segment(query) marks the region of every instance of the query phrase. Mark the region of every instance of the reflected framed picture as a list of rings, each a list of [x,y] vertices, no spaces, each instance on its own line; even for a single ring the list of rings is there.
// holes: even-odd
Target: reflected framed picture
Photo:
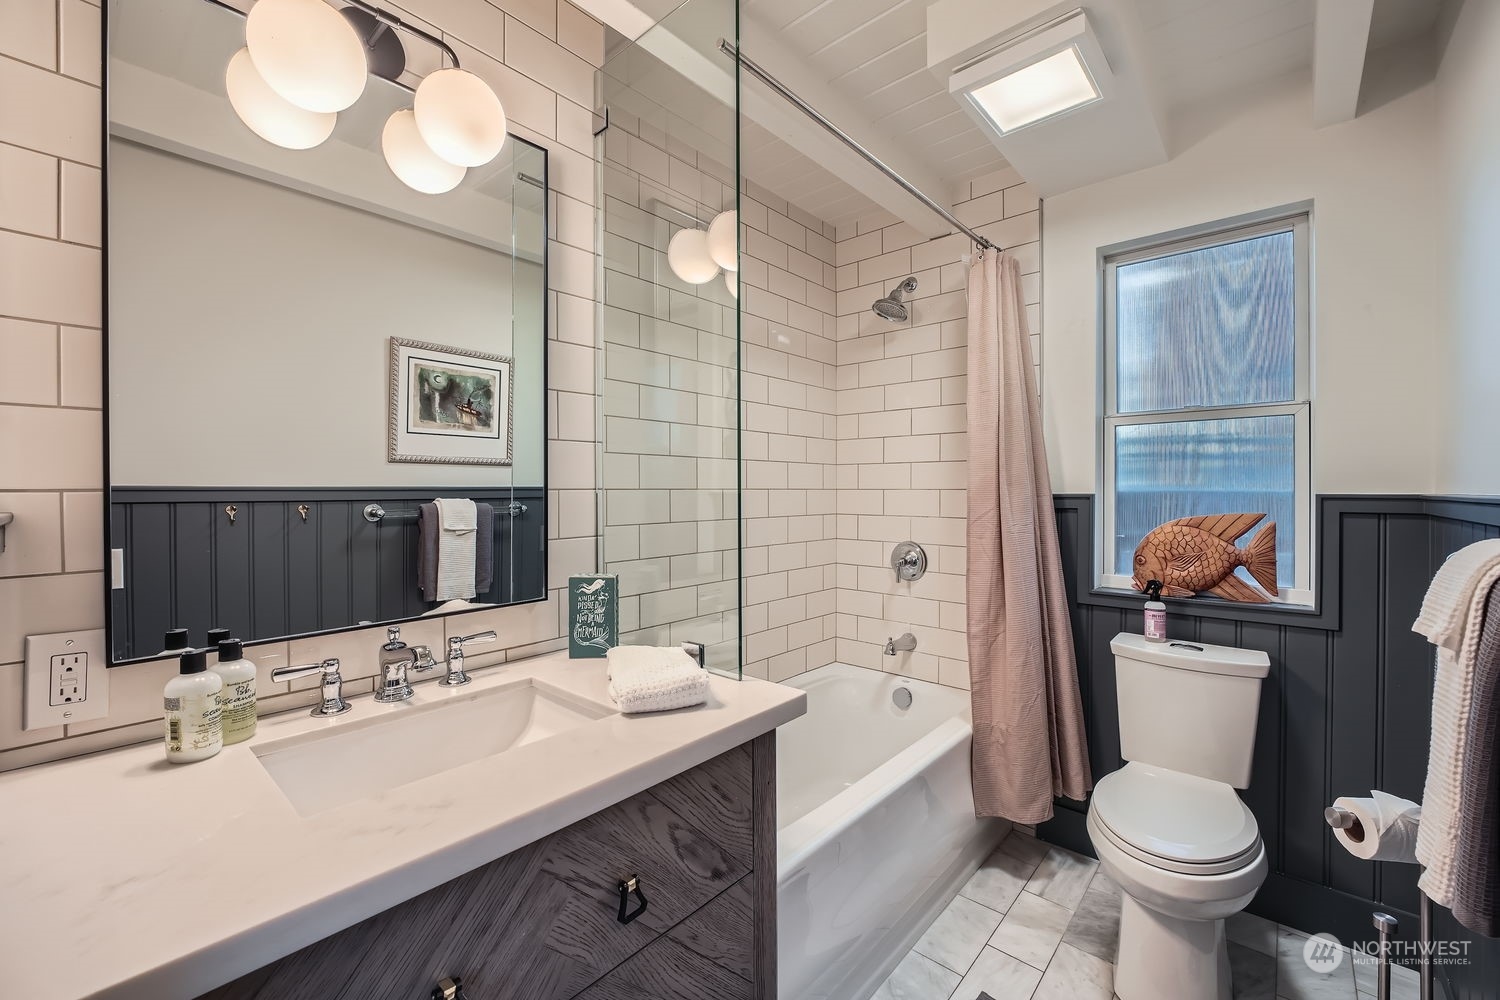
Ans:
[[[389,462],[413,463],[511,466],[514,362],[511,358],[465,349],[392,337],[390,343],[389,430]]]

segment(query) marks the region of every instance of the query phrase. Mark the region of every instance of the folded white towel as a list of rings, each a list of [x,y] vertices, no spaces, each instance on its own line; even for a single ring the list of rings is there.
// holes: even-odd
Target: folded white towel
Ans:
[[[699,666],[689,654],[676,647],[619,646],[607,652],[608,693],[624,714],[664,711],[703,704],[707,699],[709,684],[708,672]]]
[[[439,498],[434,501],[437,507],[440,529],[438,547],[437,589],[433,599],[439,601],[471,598],[476,596],[476,579],[475,572],[477,529],[477,506],[472,500]]]
[[[1450,555],[1435,575],[1427,591],[1418,617],[1411,629],[1427,638],[1435,645],[1458,651],[1471,604],[1480,580],[1490,568],[1500,563],[1500,539],[1490,539],[1471,544]]]
[[[1454,861],[1458,846],[1460,789],[1469,743],[1469,712],[1485,605],[1491,589],[1500,579],[1500,544],[1492,540],[1473,544],[1452,555],[1435,576],[1413,630],[1429,638],[1437,646],[1428,768],[1422,802],[1423,818],[1417,834],[1416,857],[1425,869],[1418,882],[1425,893],[1440,905],[1451,906],[1455,881]]]

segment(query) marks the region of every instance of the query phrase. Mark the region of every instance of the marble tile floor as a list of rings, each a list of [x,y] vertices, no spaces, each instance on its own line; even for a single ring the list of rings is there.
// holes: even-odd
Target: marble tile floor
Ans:
[[[1098,868],[1098,862],[1037,840],[1019,829],[1008,835],[874,994],[873,1000],[1110,1000],[1119,921],[1119,890]],[[1235,1000],[1368,1000],[1376,994],[1375,967],[1346,952],[1346,961],[1326,976],[1314,973],[1301,958],[1306,934],[1247,913],[1228,921],[1229,947]],[[1393,971],[1393,1000],[1417,1000],[1417,976],[1406,968]],[[1162,997],[1155,1000],[1210,1000]]]

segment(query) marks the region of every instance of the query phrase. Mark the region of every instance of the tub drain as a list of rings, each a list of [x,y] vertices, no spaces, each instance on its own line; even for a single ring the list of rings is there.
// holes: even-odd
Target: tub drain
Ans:
[[[892,700],[894,704],[898,709],[903,710],[910,708],[913,702],[913,695],[910,689],[903,686],[895,689],[892,694]]]

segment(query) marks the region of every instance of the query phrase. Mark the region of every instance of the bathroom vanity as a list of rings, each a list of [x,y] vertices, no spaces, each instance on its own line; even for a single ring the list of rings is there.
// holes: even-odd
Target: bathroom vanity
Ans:
[[[320,720],[300,711],[263,719],[257,737],[198,764],[176,768],[163,762],[159,744],[131,747],[0,775],[0,797],[8,815],[48,818],[0,831],[0,892],[27,905],[0,910],[0,977],[7,995],[114,999],[427,998],[444,980],[459,981],[468,1000],[593,998],[770,998],[775,996],[775,727],[803,714],[804,694],[775,684],[713,678],[710,703],[695,709],[627,718],[609,708],[604,663],[554,654],[478,671],[464,689],[420,684],[412,701],[388,706],[360,696],[346,715]],[[433,747],[430,726],[441,723],[450,737]]]

